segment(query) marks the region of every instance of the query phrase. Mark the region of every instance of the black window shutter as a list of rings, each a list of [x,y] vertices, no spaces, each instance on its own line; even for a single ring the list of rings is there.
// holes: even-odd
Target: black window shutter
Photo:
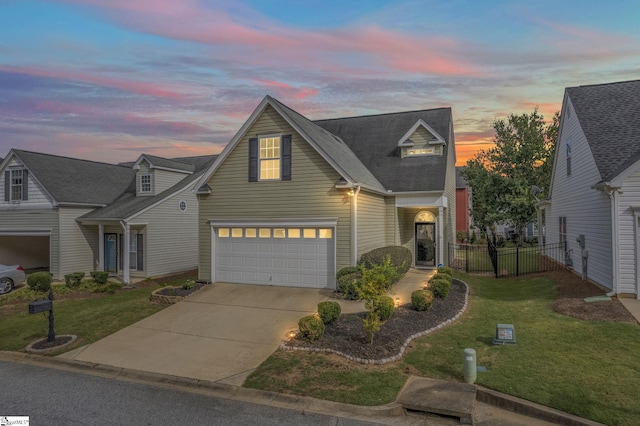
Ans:
[[[248,177],[249,182],[258,182],[258,138],[250,138],[249,141],[249,179]]]
[[[291,167],[292,163],[291,152],[291,135],[282,135],[282,154],[281,158],[282,160],[281,164],[282,172],[282,180],[291,180]]]
[[[9,200],[10,202],[10,179],[11,179],[10,175],[10,171],[6,170],[8,171],[5,171],[4,192],[4,200],[8,202]]]
[[[22,200],[28,200],[28,170],[24,169],[22,171]]]
[[[144,269],[144,265],[143,263],[144,255],[143,234],[136,234],[137,242],[136,241],[137,255],[136,253],[137,259],[137,271],[143,271]]]

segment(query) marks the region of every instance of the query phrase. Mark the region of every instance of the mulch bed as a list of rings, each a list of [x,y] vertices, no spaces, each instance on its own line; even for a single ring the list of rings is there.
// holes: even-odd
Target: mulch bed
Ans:
[[[166,287],[161,289],[157,291],[157,294],[168,296],[174,296],[185,297],[197,291],[208,284],[204,283],[198,282],[192,286],[194,287],[187,289],[180,287]]]
[[[552,310],[558,313],[584,320],[591,320],[628,323],[637,324],[636,320],[620,302],[616,297],[612,297],[610,301],[592,302],[588,303],[583,300],[587,297],[605,295],[605,291],[592,283],[582,280],[580,276],[567,270],[559,270],[544,274],[554,280],[558,286],[558,298],[551,306]]]
[[[50,342],[46,339],[40,340],[34,343],[31,347],[37,350],[41,350],[53,348],[64,345],[70,342],[74,337],[70,335],[65,335],[63,336],[56,336],[53,342]]]
[[[344,314],[335,322],[326,326],[323,337],[313,343],[297,337],[286,343],[288,347],[294,347],[324,350],[328,349],[340,352],[351,357],[370,360],[381,360],[396,356],[409,337],[437,326],[457,315],[465,304],[466,285],[454,279],[449,295],[444,299],[436,298],[430,309],[424,312],[415,311],[408,305],[403,305],[396,309],[391,318],[382,325],[381,329],[374,337],[374,345],[369,344],[363,329],[362,321],[367,313],[349,314]]]

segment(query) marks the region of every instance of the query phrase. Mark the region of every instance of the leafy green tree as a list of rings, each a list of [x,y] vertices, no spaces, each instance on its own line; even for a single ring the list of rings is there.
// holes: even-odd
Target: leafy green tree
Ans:
[[[547,195],[550,184],[554,146],[558,134],[559,112],[555,113],[551,123],[545,123],[544,118],[536,108],[532,113],[519,115],[510,114],[506,120],[497,120],[492,124],[495,131],[494,142],[496,146],[486,150],[482,150],[466,163],[466,169],[462,172],[472,189],[472,208],[471,215],[476,226],[482,229],[491,229],[495,223],[505,221],[517,230],[521,236],[525,226],[536,219],[535,202]],[[535,195],[532,189],[534,186],[541,189],[543,193]]]

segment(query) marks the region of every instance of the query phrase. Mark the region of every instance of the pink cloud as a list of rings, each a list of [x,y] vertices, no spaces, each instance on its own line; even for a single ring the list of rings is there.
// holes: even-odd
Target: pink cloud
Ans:
[[[286,83],[274,81],[267,80],[263,80],[259,79],[258,82],[263,85],[275,90],[279,97],[287,98],[291,98],[299,100],[304,99],[308,97],[317,95],[320,92],[316,89],[307,87],[297,88],[290,85]]]
[[[63,80],[74,81],[118,89],[138,94],[170,99],[186,99],[185,95],[176,91],[155,84],[124,80],[118,79],[66,69],[51,69],[11,66],[0,66],[0,71],[23,74],[34,76]]]
[[[373,26],[357,27],[332,31],[318,32],[284,26],[253,13],[246,23],[237,22],[222,8],[193,0],[174,1],[170,0],[114,0],[107,2],[96,0],[65,0],[97,8],[100,14],[128,28],[164,37],[203,43],[214,47],[219,55],[233,55],[236,61],[241,57],[246,64],[281,64],[285,61],[309,68],[328,70],[350,70],[354,68],[364,73],[372,73],[372,64],[379,66],[377,73],[387,71],[401,71],[409,73],[428,73],[442,75],[468,75],[481,73],[479,69],[463,59],[463,48],[453,39],[396,32]]]

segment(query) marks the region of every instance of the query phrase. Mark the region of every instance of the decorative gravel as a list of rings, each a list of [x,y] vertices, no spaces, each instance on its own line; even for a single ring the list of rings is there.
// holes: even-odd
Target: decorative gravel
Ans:
[[[410,341],[440,328],[456,320],[466,309],[468,297],[468,288],[465,282],[454,279],[452,284],[451,291],[445,299],[436,298],[429,310],[422,312],[413,310],[410,305],[403,305],[396,309],[391,318],[383,324],[380,331],[374,335],[374,343],[370,344],[363,329],[362,322],[366,315],[365,312],[354,314],[344,314],[335,322],[326,326],[324,336],[315,342],[309,342],[303,338],[297,337],[282,344],[282,348],[292,350],[302,350],[334,353],[345,357],[351,360],[363,363],[382,364],[399,360]]]

